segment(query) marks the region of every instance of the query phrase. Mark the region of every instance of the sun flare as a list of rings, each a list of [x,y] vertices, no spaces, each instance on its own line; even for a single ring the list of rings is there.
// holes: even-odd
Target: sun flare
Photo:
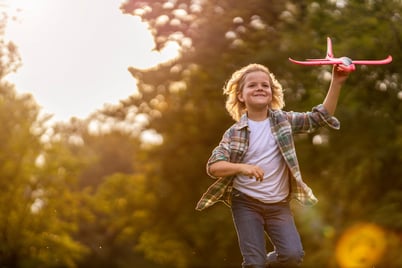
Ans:
[[[17,47],[22,60],[22,67],[15,73],[6,78],[15,85],[18,92],[31,92],[46,113],[54,114],[54,120],[67,120],[73,116],[82,118],[87,116],[107,103],[117,103],[136,92],[136,82],[128,71],[129,67],[144,69],[150,68],[179,56],[179,46],[175,43],[170,43],[163,51],[154,51],[155,44],[148,26],[137,17],[131,15],[123,14],[119,8],[122,1],[72,0],[0,0],[0,7],[2,12],[7,14],[8,20],[6,28],[5,38],[13,42]]]

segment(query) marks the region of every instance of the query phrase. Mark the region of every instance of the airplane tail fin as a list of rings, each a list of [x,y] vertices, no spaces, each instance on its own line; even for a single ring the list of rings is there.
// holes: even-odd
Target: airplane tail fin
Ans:
[[[327,52],[326,57],[329,58],[333,58],[334,56],[332,48],[332,42],[330,38],[331,37],[327,37]]]

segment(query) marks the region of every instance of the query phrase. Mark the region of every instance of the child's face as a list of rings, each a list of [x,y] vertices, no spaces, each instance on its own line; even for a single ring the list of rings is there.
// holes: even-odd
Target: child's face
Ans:
[[[253,109],[253,110],[258,109],[267,109],[272,100],[272,92],[269,77],[265,72],[259,71],[255,71],[257,72],[252,72],[246,75],[243,88],[239,94],[238,99],[243,102],[248,110]]]

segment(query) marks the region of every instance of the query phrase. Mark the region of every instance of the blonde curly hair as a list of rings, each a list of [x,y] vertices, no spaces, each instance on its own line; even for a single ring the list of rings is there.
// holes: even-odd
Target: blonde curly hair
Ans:
[[[245,104],[239,101],[238,96],[242,91],[244,86],[244,82],[247,74],[254,72],[261,71],[268,74],[272,92],[272,100],[269,106],[272,109],[282,109],[285,105],[282,86],[275,78],[268,68],[260,64],[253,63],[246,66],[234,72],[231,77],[224,86],[223,91],[224,95],[227,95],[226,104],[226,109],[234,120],[238,122],[242,115],[242,114],[246,112]]]

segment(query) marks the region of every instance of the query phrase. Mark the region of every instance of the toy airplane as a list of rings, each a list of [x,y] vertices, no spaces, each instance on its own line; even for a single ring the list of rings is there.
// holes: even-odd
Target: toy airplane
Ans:
[[[332,65],[339,64],[342,69],[347,72],[351,72],[355,70],[355,64],[366,65],[378,65],[387,64],[392,62],[392,56],[390,55],[386,58],[382,60],[353,60],[347,57],[335,58],[332,49],[332,44],[331,39],[327,36],[327,53],[325,58],[319,59],[307,59],[304,61],[300,61],[289,58],[290,61],[296,64],[305,65]]]

